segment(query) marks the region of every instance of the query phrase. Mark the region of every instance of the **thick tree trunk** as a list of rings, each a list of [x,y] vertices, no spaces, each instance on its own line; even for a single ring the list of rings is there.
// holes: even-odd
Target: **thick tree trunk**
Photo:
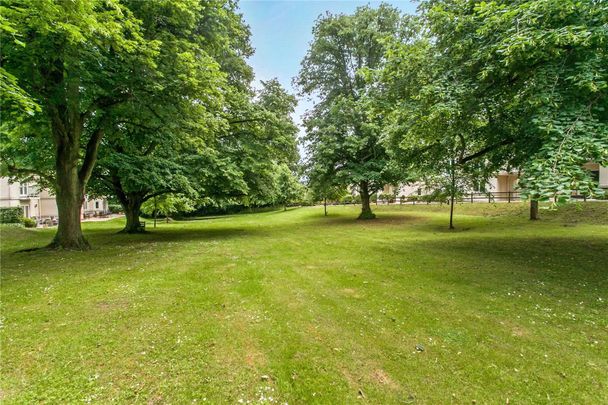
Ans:
[[[126,223],[124,229],[120,232],[129,233],[141,233],[145,231],[143,228],[139,219],[141,212],[141,205],[143,204],[143,200],[138,196],[128,196],[127,204],[122,204],[125,212],[126,219]]]
[[[81,228],[81,211],[84,198],[84,188],[79,173],[78,167],[79,145],[77,140],[80,135],[80,133],[72,134],[72,141],[57,137],[56,150],[56,160],[55,164],[56,172],[56,199],[58,210],[58,228],[53,240],[48,247],[58,249],[85,250],[90,248],[90,246],[84,237]]]
[[[369,184],[366,182],[361,182],[359,186],[360,186],[360,194],[362,202],[362,209],[361,213],[357,219],[373,219],[376,217],[371,210],[370,201]]]
[[[144,231],[139,220],[141,212],[141,207],[144,201],[144,193],[128,193],[124,191],[120,179],[116,173],[113,173],[111,180],[114,191],[125,213],[126,221],[125,227],[119,232],[124,233],[140,233]]]
[[[58,228],[52,243],[48,246],[52,248],[78,250],[85,250],[91,248],[83,235],[81,227],[81,211],[84,195],[79,183],[77,174],[71,177],[68,173],[61,173],[57,171],[57,183],[56,199],[58,210]]]
[[[537,220],[539,219],[538,210],[538,201],[534,200],[531,200],[530,203],[530,220]]]

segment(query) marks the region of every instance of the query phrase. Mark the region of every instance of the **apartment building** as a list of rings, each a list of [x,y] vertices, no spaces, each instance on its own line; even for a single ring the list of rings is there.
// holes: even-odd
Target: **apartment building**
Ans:
[[[58,211],[55,198],[47,189],[40,189],[35,182],[13,183],[6,177],[0,177],[0,207],[21,207],[24,217],[33,218],[39,221],[58,219]],[[91,199],[85,198],[81,212],[82,217],[103,215],[108,213],[108,203],[105,198]]]
[[[478,193],[480,195],[473,197],[482,200],[487,198],[482,193],[491,193],[494,201],[509,201],[520,198],[517,188],[517,184],[519,179],[519,173],[515,171],[507,171],[503,170],[498,172],[494,177],[490,178],[486,184],[477,184],[474,190],[469,190],[468,193]],[[387,185],[383,188],[383,193],[390,194],[396,193],[397,197],[406,196],[404,197],[429,194],[432,190],[427,190],[426,186],[422,183],[414,183],[409,185],[404,185],[395,190],[395,186]],[[608,189],[608,167],[603,167],[596,163],[590,162],[583,166],[588,170],[592,172],[592,176],[598,181],[599,187]]]

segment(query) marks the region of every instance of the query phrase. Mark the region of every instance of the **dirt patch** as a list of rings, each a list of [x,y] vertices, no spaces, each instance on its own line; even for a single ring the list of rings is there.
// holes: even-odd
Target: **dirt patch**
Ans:
[[[267,362],[264,354],[251,345],[248,344],[246,351],[245,358],[245,362],[249,367],[254,368],[261,368],[265,367]]]
[[[381,385],[386,386],[392,389],[396,389],[399,387],[398,386],[383,369],[377,369],[373,371],[372,376],[373,381]]]
[[[349,288],[345,288],[341,290],[341,293],[346,296],[354,298],[361,298],[361,296],[357,290],[355,289]]]
[[[163,397],[159,395],[155,395],[147,401],[147,405],[155,405],[163,403]]]
[[[528,335],[528,331],[524,328],[516,326],[512,328],[512,336],[518,337],[522,337]]]

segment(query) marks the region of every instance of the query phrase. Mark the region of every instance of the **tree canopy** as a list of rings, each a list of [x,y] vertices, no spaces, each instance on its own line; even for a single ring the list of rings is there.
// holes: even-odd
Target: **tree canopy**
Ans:
[[[523,195],[535,200],[567,200],[575,193],[590,196],[601,193],[595,180],[583,166],[588,160],[606,165],[608,156],[607,95],[607,7],[602,2],[528,0],[514,1],[474,2],[466,0],[432,0],[421,3],[413,37],[406,41],[393,41],[389,47],[385,64],[378,74],[390,123],[387,133],[390,155],[404,167],[417,167],[419,171],[441,172],[449,167],[484,178],[502,168],[517,168],[522,174],[520,184]]]
[[[360,191],[362,199],[362,210],[360,218],[374,218],[370,205],[370,195],[380,189],[396,176],[389,171],[388,156],[384,146],[380,141],[383,125],[382,118],[373,113],[372,100],[369,96],[370,86],[363,73],[367,69],[379,68],[384,58],[386,37],[398,38],[400,34],[401,16],[396,8],[383,4],[375,9],[368,6],[358,8],[353,15],[336,15],[328,14],[320,17],[313,29],[313,40],[303,61],[300,73],[296,81],[303,94],[316,96],[317,101],[313,109],[307,113],[305,121],[306,130],[305,143],[309,158],[309,178],[316,182],[329,181],[333,184],[347,185]]]

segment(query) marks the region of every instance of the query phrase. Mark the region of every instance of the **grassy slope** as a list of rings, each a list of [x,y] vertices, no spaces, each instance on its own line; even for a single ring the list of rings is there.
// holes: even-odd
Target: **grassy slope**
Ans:
[[[89,252],[14,252],[49,242],[52,230],[2,229],[2,394],[5,403],[108,401],[159,403],[258,401],[300,403],[472,403],[598,403],[608,403],[608,205],[587,203],[581,211],[572,206],[559,213],[542,212],[544,221],[528,222],[523,204],[459,205],[455,232],[446,231],[447,207],[379,207],[377,221],[356,222],[356,207],[330,207],[330,217],[324,218],[319,207],[164,224],[148,235],[115,235],[121,221],[85,224],[85,230],[95,249]]]

